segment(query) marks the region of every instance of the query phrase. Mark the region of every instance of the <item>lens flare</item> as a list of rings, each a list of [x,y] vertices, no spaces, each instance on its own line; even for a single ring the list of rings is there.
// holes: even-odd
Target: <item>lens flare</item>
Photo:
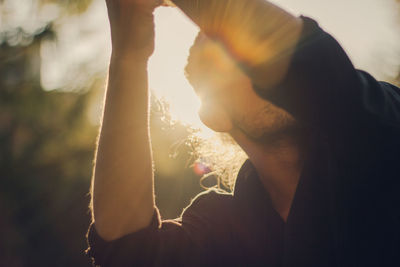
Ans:
[[[204,164],[200,162],[196,162],[195,164],[194,162],[193,169],[194,173],[198,175],[198,176],[202,176],[210,172],[211,170]]]

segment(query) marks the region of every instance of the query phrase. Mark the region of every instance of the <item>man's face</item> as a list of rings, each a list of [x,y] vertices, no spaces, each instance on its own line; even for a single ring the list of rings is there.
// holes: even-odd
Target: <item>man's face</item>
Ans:
[[[207,118],[213,118],[222,112],[230,119],[232,126],[246,134],[250,139],[263,142],[270,136],[285,132],[292,128],[295,124],[295,120],[290,114],[258,96],[253,89],[251,81],[248,77],[237,65],[233,59],[222,45],[207,38],[204,34],[200,34],[191,50],[188,63],[186,70],[189,80],[201,100],[202,104],[200,111],[200,117],[207,126]]]

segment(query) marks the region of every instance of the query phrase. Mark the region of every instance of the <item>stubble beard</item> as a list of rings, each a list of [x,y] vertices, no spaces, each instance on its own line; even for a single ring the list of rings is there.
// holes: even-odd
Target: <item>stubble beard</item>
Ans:
[[[286,140],[289,138],[295,140],[299,140],[303,131],[298,122],[288,113],[282,109],[268,102],[261,110],[253,114],[243,114],[236,116],[233,121],[234,125],[252,141],[261,145],[265,145],[274,146],[279,144],[282,140]]]

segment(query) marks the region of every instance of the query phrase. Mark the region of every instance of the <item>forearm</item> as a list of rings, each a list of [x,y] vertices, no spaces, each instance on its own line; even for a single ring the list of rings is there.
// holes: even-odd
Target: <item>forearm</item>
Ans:
[[[137,3],[126,4],[125,2],[111,1],[108,4],[112,36],[112,43],[113,47],[109,71],[103,118],[95,161],[92,194],[92,209],[95,226],[97,231],[104,239],[109,240],[115,239],[148,226],[153,215],[154,209],[152,161],[149,133],[147,62],[153,48],[153,24],[152,9],[141,10],[137,8]]]
[[[293,52],[299,40],[302,29],[302,20],[270,2],[263,0],[237,0],[233,1],[229,0],[205,0],[199,1],[173,0],[201,29],[209,37],[217,40],[222,43],[236,61],[246,70],[251,70],[252,80],[258,84],[267,87],[273,86],[280,82],[284,77],[288,69]],[[270,73],[261,72],[257,72],[259,65],[271,65]]]
[[[149,141],[148,115],[147,76],[145,63],[134,66],[134,69],[122,62],[113,60],[110,66],[109,84],[107,90],[103,121],[96,158],[93,186],[93,213],[97,231],[106,239],[113,239],[147,226],[151,219],[154,203],[153,196],[151,151]]]

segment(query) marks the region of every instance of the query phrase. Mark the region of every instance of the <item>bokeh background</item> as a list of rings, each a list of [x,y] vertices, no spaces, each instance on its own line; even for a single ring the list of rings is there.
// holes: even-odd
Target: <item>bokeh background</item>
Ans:
[[[85,235],[90,219],[88,207],[90,182],[96,138],[100,121],[110,48],[109,31],[104,0],[0,0],[0,266],[90,266],[90,260],[83,254],[86,247]],[[151,60],[149,71],[152,93],[151,126],[156,174],[156,201],[164,218],[175,218],[195,195],[202,190],[199,179],[209,170],[200,164],[194,164],[192,144],[187,139],[195,133],[206,139],[214,134],[204,128],[195,114],[200,104],[184,77],[183,71],[189,47],[198,29],[175,8],[160,8],[156,13],[156,51]],[[321,25],[339,39],[357,67],[365,69],[380,79],[398,84],[400,69],[400,2],[393,0],[279,0],[274,0],[296,14],[305,14],[317,19]]]

